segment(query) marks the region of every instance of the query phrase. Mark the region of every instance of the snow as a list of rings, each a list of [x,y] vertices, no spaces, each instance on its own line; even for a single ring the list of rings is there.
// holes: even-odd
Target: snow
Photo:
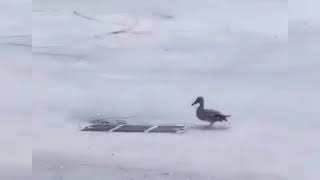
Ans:
[[[31,24],[31,17],[30,13],[31,5],[31,1],[20,1],[15,0],[11,1],[0,1],[0,80],[1,84],[0,103],[0,117],[2,125],[0,129],[0,179],[10,179],[14,180],[27,179],[31,178],[32,153],[31,136],[31,109],[30,104],[31,82]]]
[[[317,117],[320,99],[319,70],[320,66],[318,47],[320,36],[319,14],[315,0],[297,1],[275,0],[203,0],[197,1],[169,0],[156,1],[138,0],[133,1],[119,0],[54,0],[1,0],[0,6],[0,80],[2,87],[0,95],[0,116],[3,125],[0,129],[0,178],[5,179],[32,179],[36,180],[103,179],[126,180],[136,179],[195,180],[252,180],[319,179],[320,145],[315,138],[319,136],[320,124]],[[180,123],[195,127],[182,134],[97,133],[80,132],[81,125],[87,120],[101,117],[130,117],[126,120],[131,123],[154,123],[173,124]],[[206,130],[201,127],[207,124],[196,119],[195,108],[190,106],[197,96],[204,96],[206,108],[214,108],[231,115],[231,129],[218,128]]]

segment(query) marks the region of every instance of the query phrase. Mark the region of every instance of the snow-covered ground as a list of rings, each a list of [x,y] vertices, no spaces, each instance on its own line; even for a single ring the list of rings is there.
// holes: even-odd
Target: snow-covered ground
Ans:
[[[32,46],[31,41],[31,0],[14,0],[10,1],[0,0],[0,81],[1,85],[0,98],[0,118],[1,122],[0,133],[0,179],[20,180],[25,179],[31,179],[32,152],[31,135],[31,109],[30,104],[31,100],[30,96],[31,90],[31,65],[32,57],[31,50]]]
[[[282,180],[319,179],[320,145],[317,141],[320,125],[317,116],[320,99],[319,69],[320,65],[318,48],[320,40],[320,17],[316,0],[301,1],[295,0],[289,2],[285,0],[202,0],[195,1],[175,0],[152,1],[148,0],[33,0],[1,0],[0,5],[0,73],[1,90],[0,97],[0,117],[3,123],[0,129],[0,178],[5,179],[31,179],[31,166],[34,180],[112,179],[117,180],[147,179],[160,180]],[[101,117],[128,117],[130,123],[180,123],[195,127],[183,134],[155,134],[91,133],[79,131],[82,123],[88,119]],[[215,108],[232,115],[232,128],[206,130],[199,128],[206,124],[197,120],[191,103],[200,95],[205,97],[207,107]]]

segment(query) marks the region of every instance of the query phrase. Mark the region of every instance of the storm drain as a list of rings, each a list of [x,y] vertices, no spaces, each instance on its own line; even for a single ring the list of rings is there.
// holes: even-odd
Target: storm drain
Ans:
[[[182,132],[186,129],[185,128],[184,126],[171,125],[169,126],[158,126],[153,129],[149,130],[148,132],[156,133],[158,132],[162,133],[160,132],[165,133],[173,133]]]
[[[100,124],[93,124],[82,129],[82,131],[93,131],[112,132],[123,132],[128,133],[132,132],[139,133],[183,133],[185,130],[185,126],[177,125],[138,125],[122,124],[102,123]]]

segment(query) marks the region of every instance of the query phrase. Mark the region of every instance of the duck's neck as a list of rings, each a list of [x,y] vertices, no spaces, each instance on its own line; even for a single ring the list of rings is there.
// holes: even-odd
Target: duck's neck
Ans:
[[[200,100],[198,109],[204,109],[204,103],[205,102],[201,101]]]

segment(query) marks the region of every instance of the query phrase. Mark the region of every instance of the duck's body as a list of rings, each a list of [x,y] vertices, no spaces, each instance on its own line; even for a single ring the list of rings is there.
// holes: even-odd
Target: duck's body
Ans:
[[[210,122],[210,126],[212,126],[214,122],[221,121],[219,122],[224,121],[228,122],[227,118],[231,116],[229,115],[225,115],[223,114],[219,111],[208,109],[204,109],[204,99],[202,97],[198,97],[194,103],[192,105],[199,103],[199,107],[197,108],[196,115],[200,120]]]

